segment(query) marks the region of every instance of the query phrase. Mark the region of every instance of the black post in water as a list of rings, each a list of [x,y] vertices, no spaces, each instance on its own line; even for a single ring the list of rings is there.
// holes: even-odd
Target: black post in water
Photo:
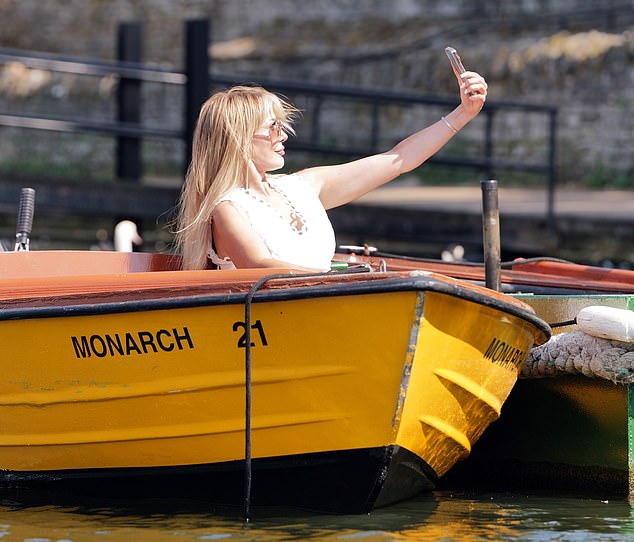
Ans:
[[[210,32],[208,20],[193,20],[186,22],[185,67],[185,74],[187,78],[186,85],[185,112],[185,135],[186,145],[184,161],[185,173],[191,160],[193,136],[200,108],[202,104],[208,96],[209,88],[209,58],[208,51]]]
[[[142,177],[141,154],[141,141],[139,137],[129,136],[118,136],[116,152],[116,174],[118,179],[126,181],[138,181]],[[121,77],[118,88],[117,104],[118,110],[118,122],[139,124],[141,120],[141,80],[127,77]],[[140,63],[142,59],[142,24],[137,22],[120,23],[118,30],[117,57],[118,61]]]
[[[498,186],[496,180],[482,180],[481,184],[483,208],[483,246],[485,270],[485,281],[486,287],[500,292],[500,266],[501,262],[499,213],[498,196]]]

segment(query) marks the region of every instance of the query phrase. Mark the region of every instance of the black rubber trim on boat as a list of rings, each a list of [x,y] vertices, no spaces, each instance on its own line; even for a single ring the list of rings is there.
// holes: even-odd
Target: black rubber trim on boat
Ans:
[[[549,325],[533,313],[509,302],[462,286],[458,283],[444,281],[429,275],[417,273],[407,277],[376,279],[358,282],[313,285],[260,291],[253,298],[253,302],[269,302],[296,299],[305,299],[406,291],[432,291],[464,299],[485,306],[497,309],[530,322],[548,338],[552,333]],[[207,294],[196,296],[76,305],[49,307],[31,307],[0,310],[0,320],[8,320],[95,315],[209,306],[228,304],[244,304],[247,292],[221,294]],[[294,279],[309,275],[293,275]]]

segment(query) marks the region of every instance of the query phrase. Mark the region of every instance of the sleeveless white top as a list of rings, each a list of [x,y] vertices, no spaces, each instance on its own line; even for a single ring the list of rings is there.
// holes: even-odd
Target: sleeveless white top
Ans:
[[[236,188],[221,198],[218,202],[230,201],[247,217],[254,229],[270,252],[272,258],[295,265],[328,271],[335,251],[335,236],[331,223],[317,194],[299,174],[269,177],[266,182],[286,200],[292,212],[299,216],[299,222],[290,220],[288,216],[284,217],[256,193],[248,189]],[[235,269],[235,264],[228,258],[221,259],[211,247],[208,254],[212,262],[222,269]]]

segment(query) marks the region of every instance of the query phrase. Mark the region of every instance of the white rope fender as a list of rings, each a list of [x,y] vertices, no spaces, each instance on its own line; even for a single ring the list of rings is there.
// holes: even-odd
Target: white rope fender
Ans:
[[[588,377],[601,378],[620,384],[634,383],[634,342],[623,342],[615,340],[610,340],[592,336],[581,331],[573,331],[552,336],[548,342],[531,350],[520,372],[520,378],[538,378],[549,377],[564,374],[581,374]]]

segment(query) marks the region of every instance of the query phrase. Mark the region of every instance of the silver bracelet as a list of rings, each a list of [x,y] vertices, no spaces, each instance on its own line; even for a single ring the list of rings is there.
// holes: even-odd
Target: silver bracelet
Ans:
[[[458,130],[452,125],[448,119],[443,116],[442,115],[441,119],[450,130],[451,130],[453,134],[457,134],[458,132]]]

